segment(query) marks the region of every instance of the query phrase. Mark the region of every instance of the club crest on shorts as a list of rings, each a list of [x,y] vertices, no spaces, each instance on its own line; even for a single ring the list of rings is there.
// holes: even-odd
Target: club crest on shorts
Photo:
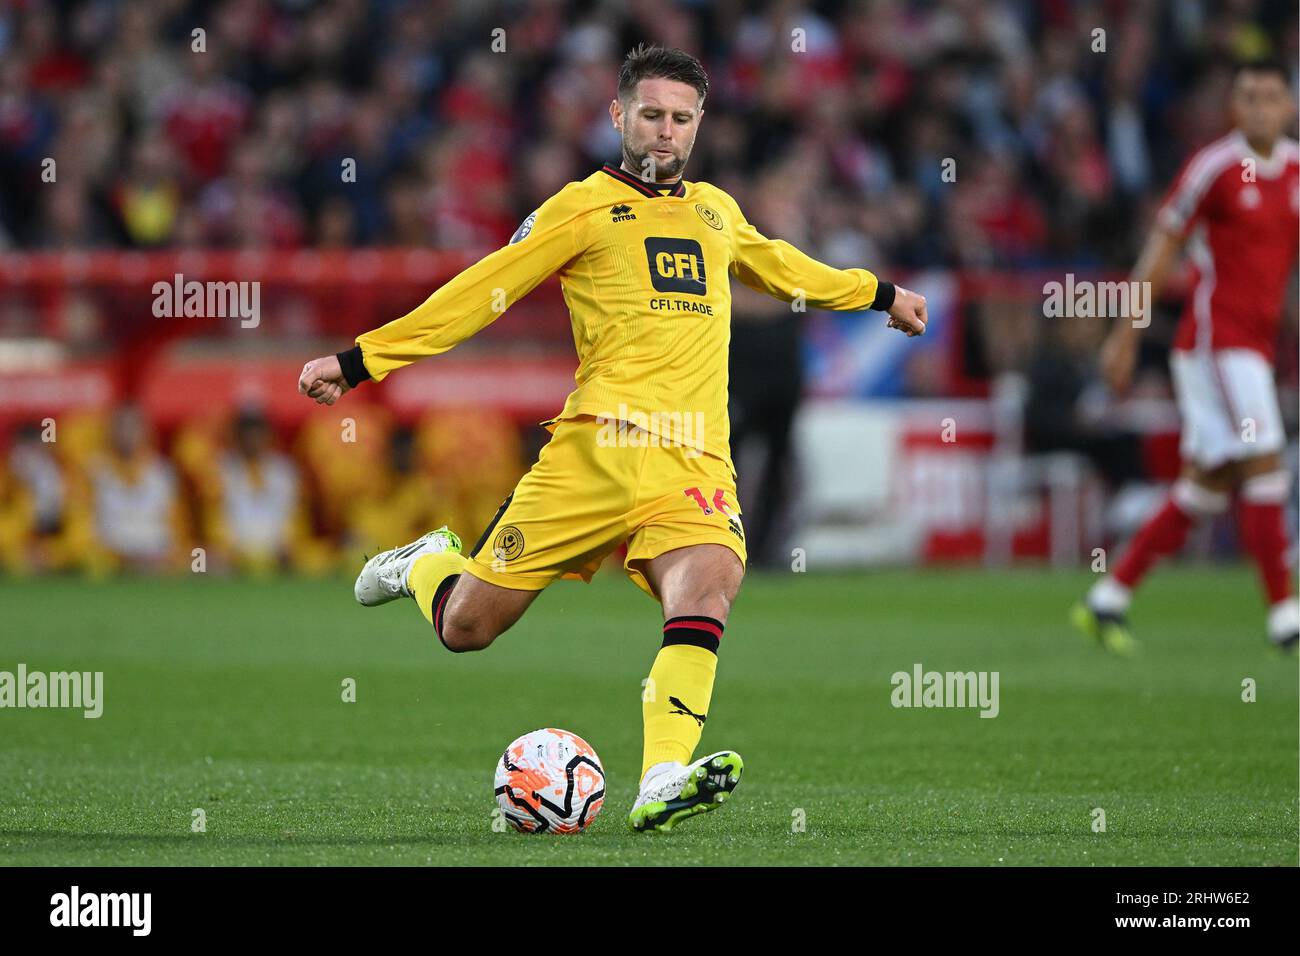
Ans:
[[[499,560],[508,561],[516,559],[524,552],[525,542],[522,532],[516,526],[506,526],[498,530],[493,541],[493,553]]]

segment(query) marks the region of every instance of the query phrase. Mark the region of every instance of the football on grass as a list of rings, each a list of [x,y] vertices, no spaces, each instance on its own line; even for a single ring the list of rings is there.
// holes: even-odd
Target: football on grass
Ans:
[[[523,735],[509,745],[499,760],[495,777],[495,794],[505,819],[517,830],[530,833],[577,833],[587,827],[600,811],[605,793],[605,780],[602,766],[594,749],[583,738],[565,730],[546,728]]]

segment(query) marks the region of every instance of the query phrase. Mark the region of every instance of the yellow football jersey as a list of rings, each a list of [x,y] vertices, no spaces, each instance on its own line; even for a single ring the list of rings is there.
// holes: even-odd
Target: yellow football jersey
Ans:
[[[635,424],[666,444],[683,445],[721,458],[729,464],[728,373],[732,276],[755,289],[790,302],[801,297],[809,308],[858,311],[874,304],[880,284],[866,269],[836,269],[813,259],[784,241],[764,237],[747,221],[731,195],[708,183],[683,181],[660,189],[608,164],[581,182],[569,183],[525,220],[508,244],[451,279],[412,312],[355,339],[366,371],[375,381],[420,358],[444,352],[478,332],[554,272],[560,277],[579,359],[575,387],[555,422],[583,415]]]

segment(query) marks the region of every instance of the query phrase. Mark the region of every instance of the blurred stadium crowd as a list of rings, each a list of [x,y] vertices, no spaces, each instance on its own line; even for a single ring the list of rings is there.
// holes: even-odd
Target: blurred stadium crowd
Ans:
[[[560,187],[619,154],[606,111],[621,54],[637,41],[652,40],[699,52],[712,77],[706,124],[688,173],[749,198],[767,193],[771,227],[833,262],[897,267],[1129,263],[1140,223],[1187,152],[1221,131],[1229,63],[1236,57],[1273,53],[1294,59],[1296,5],[1245,0],[1097,2],[978,0],[741,3],[561,2],[476,3],[267,0],[32,1],[6,4],[0,24],[0,244],[24,248],[386,246],[485,248],[504,242],[522,217]],[[41,157],[62,156],[56,189],[40,189]],[[365,173],[356,183],[340,182],[340,162],[350,156]],[[205,54],[189,54],[194,28],[204,29]],[[943,178],[945,158],[955,159],[955,181]]]
[[[1223,131],[1232,60],[1270,54],[1296,60],[1296,5],[1272,0],[859,0],[855,2],[438,2],[386,0],[137,0],[19,0],[0,9],[0,250],[323,249],[394,247],[484,252],[505,241],[524,216],[561,187],[620,155],[606,112],[623,52],[646,40],[698,52],[712,79],[703,129],[686,175],[727,188],[759,227],[828,262],[896,275],[918,270],[1127,270],[1172,174],[1191,151]],[[424,531],[421,504],[438,496],[402,490],[413,476],[448,489],[436,522],[480,528],[527,461],[517,433],[490,420],[472,428],[454,415],[367,431],[381,480],[373,485],[324,466],[310,425],[285,433],[247,409],[232,420],[192,422],[159,442],[137,410],[127,406],[75,423],[61,422],[57,448],[32,423],[11,433],[0,473],[0,557],[9,568],[187,564],[193,542],[211,542],[214,561],[258,567],[287,554],[306,569],[328,567],[345,543],[413,538],[388,520]],[[1046,392],[1033,423],[1050,446],[1084,390],[1101,327],[1048,330],[1033,304],[987,317],[985,375],[1015,366]],[[741,290],[735,320],[763,327],[746,368],[732,369],[737,393],[788,395],[775,444],[787,455],[789,416],[803,383],[796,370],[773,387],[769,359],[797,347],[798,329]],[[0,339],[42,335],[38,313],[0,290]],[[472,476],[444,465],[468,434],[484,449]],[[1108,447],[1097,461],[1119,481],[1135,470],[1136,451]],[[949,394],[947,384],[911,367],[909,394]],[[58,156],[57,181],[42,181],[43,159]],[[107,328],[99,347],[124,347]],[[340,175],[347,159],[356,162],[355,181]]]
[[[11,573],[74,570],[100,575],[122,570],[148,572],[233,570],[260,575],[285,565],[303,573],[326,573],[345,561],[350,567],[364,547],[410,540],[443,523],[464,529],[484,527],[525,466],[517,430],[507,418],[481,413],[437,414],[408,427],[385,419],[381,409],[367,408],[364,427],[342,438],[354,443],[354,454],[339,454],[340,434],[334,421],[312,418],[299,431],[287,452],[278,449],[275,429],[256,409],[244,409],[232,419],[211,418],[184,423],[171,434],[166,456],[140,409],[126,403],[105,414],[88,414],[16,430],[0,479],[0,569]],[[472,472],[460,466],[467,457],[475,463]]]

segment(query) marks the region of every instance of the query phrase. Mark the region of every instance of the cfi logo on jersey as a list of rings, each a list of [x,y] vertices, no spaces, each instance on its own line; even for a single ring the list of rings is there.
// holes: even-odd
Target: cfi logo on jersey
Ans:
[[[509,240],[509,244],[515,244],[526,238],[531,232],[535,223],[537,211],[533,211],[521,224]]]
[[[631,207],[625,204],[618,204],[611,207],[609,211],[612,217],[611,221],[616,223],[636,219],[636,215],[631,211]]]
[[[695,209],[703,221],[712,228],[719,231],[723,230],[723,221],[721,216],[714,210],[702,204],[696,204]]]
[[[649,237],[644,242],[652,285],[655,290],[661,292],[679,292],[703,296],[707,294],[706,275],[702,249],[699,242],[692,239]]]

